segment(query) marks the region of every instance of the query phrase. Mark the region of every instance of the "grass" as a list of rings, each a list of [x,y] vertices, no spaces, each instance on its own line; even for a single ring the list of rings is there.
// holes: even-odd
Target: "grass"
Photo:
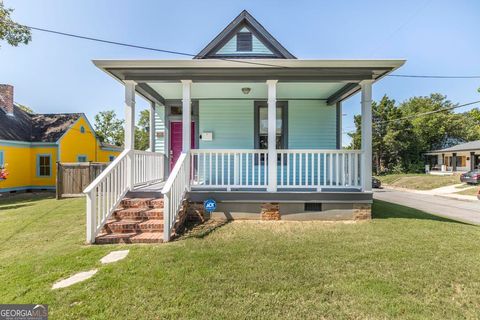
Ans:
[[[476,241],[480,236],[479,227],[455,222],[397,205],[376,201],[373,208],[374,220],[366,223],[234,222],[215,228],[209,233],[162,245],[84,246],[84,199],[58,201],[44,196],[30,198],[18,198],[0,202],[0,302],[5,303],[48,303],[51,319],[235,319],[256,318],[279,319],[377,319],[381,318],[420,319],[480,318],[480,247]],[[57,280],[96,267],[101,269],[92,279],[68,288],[53,291],[49,288]],[[131,250],[127,259],[108,266],[100,266],[99,259],[108,252],[127,247]]]
[[[389,174],[391,175],[380,176],[376,177],[381,180],[382,184],[386,186],[398,187],[403,188],[419,190],[429,190],[446,186],[450,185],[459,184],[460,182],[459,176],[452,175],[448,176],[432,175],[428,174]]]
[[[457,194],[466,195],[476,196],[479,191],[479,187],[478,186],[476,187],[470,188],[463,190],[459,192],[457,192]]]

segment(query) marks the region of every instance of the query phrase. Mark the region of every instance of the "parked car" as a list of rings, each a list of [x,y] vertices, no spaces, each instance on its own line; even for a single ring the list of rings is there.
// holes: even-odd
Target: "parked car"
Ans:
[[[380,188],[381,186],[381,181],[378,179],[374,177],[372,177],[372,188]]]
[[[480,169],[476,169],[462,174],[460,177],[460,181],[464,183],[471,184],[479,184],[480,182]]]
[[[480,201],[480,190],[479,188],[477,195],[477,199],[479,199]]]

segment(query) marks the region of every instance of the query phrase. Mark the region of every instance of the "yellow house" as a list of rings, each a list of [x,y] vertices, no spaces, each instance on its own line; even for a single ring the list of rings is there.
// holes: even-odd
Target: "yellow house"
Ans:
[[[86,116],[82,113],[66,114],[29,114],[18,107],[13,101],[13,87],[9,85],[0,85],[0,167],[6,166],[9,176],[5,179],[0,181],[0,192],[7,192],[27,190],[38,190],[55,189],[56,179],[56,162],[111,162],[121,152],[121,148],[101,143],[98,139]]]

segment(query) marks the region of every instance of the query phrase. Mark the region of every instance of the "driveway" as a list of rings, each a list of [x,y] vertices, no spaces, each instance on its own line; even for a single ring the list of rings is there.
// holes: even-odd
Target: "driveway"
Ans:
[[[469,223],[480,225],[480,202],[469,201],[465,201],[447,198],[440,196],[403,191],[384,188],[374,190],[374,199],[390,202],[424,211],[431,214]]]

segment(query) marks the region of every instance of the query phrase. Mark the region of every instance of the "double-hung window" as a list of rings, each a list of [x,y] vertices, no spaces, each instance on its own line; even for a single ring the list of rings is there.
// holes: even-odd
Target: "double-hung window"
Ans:
[[[37,158],[37,176],[42,177],[47,177],[51,176],[52,166],[51,157],[52,156],[48,154],[44,154],[42,155],[38,155]]]

